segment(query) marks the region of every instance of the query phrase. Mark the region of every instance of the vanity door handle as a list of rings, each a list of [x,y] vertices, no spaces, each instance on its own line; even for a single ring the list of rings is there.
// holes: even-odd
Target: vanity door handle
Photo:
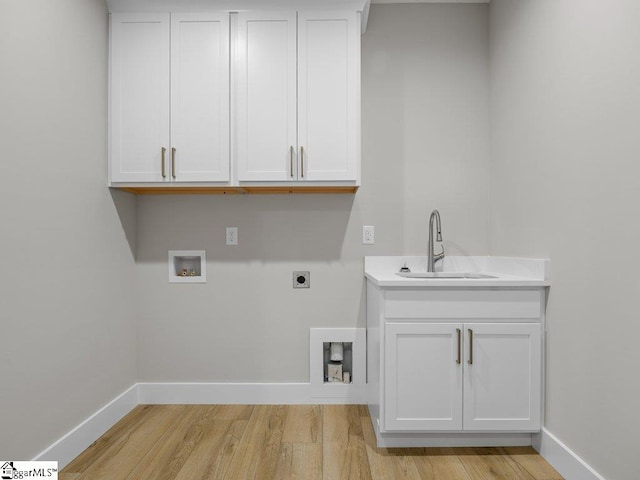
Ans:
[[[301,174],[301,178],[304,178],[304,148],[302,145],[300,148],[300,164]]]
[[[176,179],[175,166],[175,160],[176,148],[172,148],[171,157],[171,166],[172,178]]]
[[[457,328],[456,327],[457,341],[457,357],[456,364],[460,365],[461,361],[461,329]]]
[[[292,146],[290,146],[290,177],[293,178],[294,176],[294,147]]]
[[[163,147],[161,149],[161,164],[162,174],[162,178],[166,178],[165,167],[165,157],[166,149],[167,148]]]
[[[468,329],[469,339],[469,357],[468,364],[471,365],[473,364],[473,331],[472,329]]]

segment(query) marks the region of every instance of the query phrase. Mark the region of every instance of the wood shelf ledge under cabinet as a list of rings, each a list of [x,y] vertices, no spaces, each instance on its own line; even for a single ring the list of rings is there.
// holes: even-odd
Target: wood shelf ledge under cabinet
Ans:
[[[260,194],[353,194],[358,190],[358,186],[337,186],[332,186],[223,186],[178,186],[174,187],[162,186],[112,186],[114,188],[139,195],[213,195]]]

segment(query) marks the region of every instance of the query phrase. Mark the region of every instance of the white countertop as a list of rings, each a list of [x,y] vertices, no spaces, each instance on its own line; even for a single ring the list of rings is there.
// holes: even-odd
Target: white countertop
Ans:
[[[480,273],[490,275],[496,278],[407,278],[396,275],[405,264],[413,273],[426,272],[426,256],[366,256],[364,269],[365,277],[376,286],[387,287],[545,287],[550,285],[549,276],[549,259],[543,259],[481,256],[448,256],[442,261],[436,263],[436,271],[441,271],[455,273]]]

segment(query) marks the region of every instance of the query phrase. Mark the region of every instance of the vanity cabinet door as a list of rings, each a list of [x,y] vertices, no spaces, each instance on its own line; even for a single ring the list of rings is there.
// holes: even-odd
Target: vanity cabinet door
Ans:
[[[464,328],[465,359],[464,368],[464,430],[471,431],[535,431],[540,429],[541,401],[541,325],[532,323],[465,323]]]
[[[460,430],[462,426],[462,378],[463,374],[461,344],[462,324],[410,323],[387,323],[385,327],[384,418],[385,430],[408,431],[441,430]]]

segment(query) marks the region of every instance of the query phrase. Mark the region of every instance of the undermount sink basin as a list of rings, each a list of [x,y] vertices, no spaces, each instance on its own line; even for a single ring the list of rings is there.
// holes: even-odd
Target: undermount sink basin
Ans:
[[[449,272],[400,272],[395,274],[405,278],[428,279],[481,279],[498,278],[498,277],[486,274],[478,273]]]

